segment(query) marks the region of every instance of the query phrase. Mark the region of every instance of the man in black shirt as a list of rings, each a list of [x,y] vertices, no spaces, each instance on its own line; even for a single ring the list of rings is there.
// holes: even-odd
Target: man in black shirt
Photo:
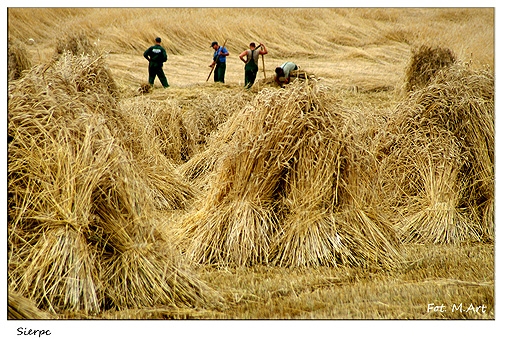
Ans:
[[[155,38],[155,45],[150,47],[145,51],[143,55],[149,62],[148,70],[149,74],[149,78],[148,83],[153,87],[156,75],[158,77],[163,87],[165,88],[169,87],[167,79],[163,70],[163,63],[167,61],[167,54],[165,49],[161,45],[161,39],[162,38],[159,37]]]

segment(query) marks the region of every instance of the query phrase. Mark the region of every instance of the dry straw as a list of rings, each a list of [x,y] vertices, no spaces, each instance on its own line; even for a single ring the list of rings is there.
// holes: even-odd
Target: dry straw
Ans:
[[[230,137],[228,131],[234,128],[226,127],[240,122],[229,118],[239,112],[252,101],[253,94],[247,91],[231,91],[218,87],[206,87],[202,90],[196,87],[187,94],[180,98],[181,112],[181,118],[186,129],[188,140],[194,140],[198,151],[190,152],[186,162],[176,168],[176,172],[198,189],[206,187],[209,173],[212,172],[221,154],[224,150],[220,148]]]
[[[125,119],[127,136],[122,136],[125,142],[132,143],[131,147],[134,154],[163,155],[167,160],[175,165],[179,165],[185,162],[195,154],[200,152],[199,142],[201,138],[198,126],[196,122],[189,118],[182,112],[178,101],[170,99],[162,100],[154,100],[147,97],[138,97],[121,103],[121,109],[124,114],[121,118]]]
[[[209,174],[207,193],[184,219],[181,237],[186,239],[188,256],[199,262],[223,265],[247,265],[261,263],[271,263],[287,266],[305,266],[347,264],[392,266],[399,261],[398,244],[393,229],[370,218],[363,211],[345,212],[342,203],[347,199],[340,197],[349,193],[342,172],[348,168],[346,161],[350,149],[342,127],[345,122],[333,102],[315,82],[298,80],[283,90],[264,89],[250,105],[234,115],[219,133],[221,145],[215,146],[218,166]]]
[[[415,48],[412,52],[412,56],[406,71],[405,88],[407,92],[420,89],[427,85],[439,70],[452,65],[456,60],[454,53],[448,48],[435,47],[435,48],[426,45],[422,45],[418,48]]]
[[[27,319],[36,320],[53,319],[49,314],[38,309],[33,301],[25,297],[18,293],[13,291],[8,291],[8,303],[7,318],[10,320],[18,320]]]
[[[8,81],[16,80],[22,76],[22,72],[31,68],[31,62],[26,49],[19,41],[8,39]]]
[[[155,97],[142,96],[126,100],[120,104],[122,114],[118,116],[117,138],[133,155],[159,194],[156,200],[164,202],[172,208],[186,208],[191,204],[191,200],[204,185],[203,174],[207,172],[216,158],[211,155],[213,148],[211,138],[220,125],[226,122],[230,114],[239,110],[247,103],[252,94],[242,92],[238,93],[215,88],[215,95],[211,95],[212,88],[201,89],[196,87],[187,91],[180,89],[171,89],[176,91],[175,99],[169,98],[159,100]]]
[[[429,83],[411,93],[407,99],[398,106],[381,136],[378,151],[383,160],[381,166],[385,184],[388,188],[385,192],[385,202],[392,206],[405,240],[438,243],[456,243],[467,241],[494,240],[494,234],[494,79],[487,70],[472,71],[464,65],[454,64],[437,71]]]
[[[74,55],[79,55],[92,53],[95,50],[96,46],[90,42],[91,40],[88,35],[88,31],[84,30],[76,30],[66,31],[64,30],[61,36],[60,34],[56,40],[56,48],[55,50],[57,54],[62,54],[68,52],[72,53]]]
[[[165,240],[157,226],[156,191],[161,189],[156,182],[167,182],[155,166],[143,173],[131,154],[114,136],[122,133],[117,104],[117,91],[102,57],[96,54],[76,56],[68,52],[46,66],[34,67],[24,78],[10,84],[8,109],[9,115],[8,133],[13,137],[8,150],[8,212],[9,284],[11,290],[37,302],[37,307],[46,309],[54,313],[69,312],[86,315],[113,308],[144,307],[160,304],[192,307],[206,301],[210,293],[205,284],[184,268],[178,255]],[[145,175],[151,172],[157,176],[151,178]],[[164,200],[173,201],[171,197],[164,195]]]
[[[186,182],[175,170],[176,165],[183,163],[185,158],[198,148],[190,132],[195,129],[183,122],[180,112],[176,103],[168,100],[157,102],[144,97],[131,99],[120,105],[120,112],[113,124],[118,124],[113,133],[127,151],[132,154],[148,183],[155,197],[156,207],[171,209],[186,208],[196,194],[197,190]]]

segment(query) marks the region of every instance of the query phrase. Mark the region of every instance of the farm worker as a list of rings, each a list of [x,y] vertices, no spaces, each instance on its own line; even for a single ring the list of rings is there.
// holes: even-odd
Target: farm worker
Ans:
[[[214,82],[220,82],[224,83],[224,80],[226,68],[226,58],[229,54],[226,48],[219,46],[218,42],[214,41],[211,46],[215,51],[213,57],[213,62],[208,67],[214,67]]]
[[[288,61],[290,62],[286,62],[280,66],[275,69],[275,79],[276,83],[282,87],[283,86],[280,79],[282,77],[286,78],[285,79],[283,83],[288,84],[290,80],[290,72],[298,69],[297,65],[293,62]]]
[[[245,63],[245,87],[250,88],[255,82],[258,70],[258,59],[260,55],[264,55],[268,53],[268,52],[264,44],[260,43],[257,48],[255,42],[251,42],[248,50],[243,51],[238,57]],[[263,49],[259,50],[260,46]],[[246,57],[246,59],[243,58]]]
[[[161,45],[161,38],[156,36],[155,40],[155,44],[147,49],[143,54],[145,58],[149,61],[148,71],[149,75],[148,83],[153,87],[156,75],[158,77],[163,87],[165,88],[169,87],[167,79],[163,70],[163,63],[167,61],[167,54],[165,49]]]

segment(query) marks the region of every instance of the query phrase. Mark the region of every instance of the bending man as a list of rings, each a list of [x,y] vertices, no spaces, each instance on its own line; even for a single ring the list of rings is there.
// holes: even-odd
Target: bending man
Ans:
[[[297,70],[298,68],[296,64],[292,62],[285,62],[285,63],[275,69],[275,80],[278,85],[282,87],[284,86],[281,82],[280,78],[284,77],[284,84],[288,84],[290,81],[290,72],[294,70]]]

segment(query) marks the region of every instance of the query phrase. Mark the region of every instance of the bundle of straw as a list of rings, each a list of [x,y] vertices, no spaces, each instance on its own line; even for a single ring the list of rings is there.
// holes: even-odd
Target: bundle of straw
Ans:
[[[147,97],[138,97],[130,100],[126,100],[120,106],[121,110],[125,114],[120,118],[123,120],[125,135],[121,135],[121,139],[138,158],[154,155],[158,156],[162,155],[170,162],[175,165],[183,164],[195,154],[200,152],[199,146],[200,134],[198,126],[183,115],[178,101],[170,99],[157,101]]]
[[[113,123],[112,131],[125,149],[132,154],[133,158],[137,163],[147,181],[156,202],[156,207],[171,209],[185,209],[197,193],[196,189],[186,182],[176,171],[177,165],[181,164],[198,149],[192,131],[197,129],[191,127],[186,128],[176,102],[168,100],[159,102],[146,98],[135,98],[120,105],[121,110],[111,119]]]
[[[200,208],[185,219],[185,235],[191,242],[188,253],[194,260],[242,265],[267,262],[269,249],[269,239],[277,222],[272,198],[276,191],[284,171],[284,166],[290,158],[290,145],[297,140],[287,132],[291,127],[291,120],[278,117],[269,107],[276,105],[276,97],[268,94],[254,102],[257,108],[249,106],[231,118],[226,130],[222,134],[221,141],[226,144],[218,148],[227,150],[222,152],[219,164],[211,178],[207,195],[200,203]],[[279,112],[289,116],[299,107],[295,105],[292,109]],[[288,106],[294,100],[283,100]]]
[[[418,187],[417,194],[411,205],[407,207],[408,213],[400,223],[401,233],[405,242],[457,243],[467,241],[482,241],[483,230],[481,224],[472,219],[461,203],[465,200],[464,193],[468,183],[462,172],[463,160],[464,155],[460,155],[460,149],[454,143],[453,138],[445,138],[439,133],[432,142],[423,149],[420,153],[416,153],[415,164],[420,183],[423,187]],[[446,151],[440,157],[439,150]]]
[[[196,87],[187,92],[182,89],[175,89],[177,97],[159,100],[155,98],[141,97],[128,100],[121,104],[121,111],[125,113],[119,116],[116,122],[119,126],[113,129],[126,148],[132,153],[156,188],[158,200],[167,200],[166,204],[173,208],[186,208],[194,196],[199,194],[198,189],[204,187],[207,173],[212,167],[216,158],[212,138],[219,127],[226,122],[230,114],[240,109],[249,101],[251,93],[228,91],[216,88],[213,96],[210,89],[202,89]]]
[[[71,53],[74,55],[91,54],[97,50],[96,46],[91,43],[88,34],[87,30],[70,30],[68,31],[63,31],[61,36],[60,34],[56,40],[56,50],[55,48],[57,54],[63,54],[67,52]]]
[[[275,262],[284,266],[327,265],[379,266],[390,268],[400,264],[402,259],[399,249],[399,241],[393,229],[379,208],[378,192],[377,171],[377,162],[371,150],[371,139],[374,132],[371,128],[377,129],[367,117],[366,113],[352,111],[336,102],[335,97],[321,93],[318,108],[305,115],[304,133],[300,133],[300,142],[288,172],[282,200],[283,221],[282,230],[275,239],[277,244],[272,246],[272,254]]]
[[[244,106],[249,105],[253,97],[252,93],[248,91],[229,91],[222,88],[205,87],[201,92],[198,88],[190,89],[189,95],[180,99],[182,110],[182,120],[190,139],[194,139],[198,151],[190,152],[188,160],[176,168],[177,173],[194,186],[202,189],[207,186],[208,175],[213,169],[224,150],[220,147],[231,137],[225,133],[230,130],[227,126],[235,121],[229,117],[243,110]]]
[[[415,48],[412,52],[412,56],[408,65],[405,76],[405,90],[408,92],[422,88],[428,84],[438,71],[455,63],[456,59],[454,53],[450,49],[438,47],[434,48],[426,45],[422,45],[418,48]]]
[[[275,262],[288,266],[313,265],[336,263],[336,256],[341,256],[346,246],[342,237],[338,236],[338,232],[342,225],[337,219],[337,206],[338,174],[342,150],[339,140],[328,129],[335,129],[333,124],[325,126],[321,124],[315,125],[310,121],[305,122],[310,125],[305,128],[308,135],[300,135],[301,144],[294,156],[294,161],[288,170],[286,186],[283,193],[282,208],[288,212],[283,221],[282,229],[276,239],[276,243],[272,247]],[[323,117],[325,122],[328,117]]]
[[[180,267],[181,262],[173,248],[163,239],[160,231],[155,226],[157,219],[152,182],[138,167],[132,156],[113,135],[119,133],[117,121],[118,114],[116,89],[101,56],[76,56],[66,52],[59,59],[44,67],[35,67],[24,78],[12,83],[9,89],[9,118],[8,133],[14,137],[8,148],[8,208],[9,284],[11,289],[36,302],[38,307],[58,313],[67,311],[85,315],[99,313],[102,309],[152,306],[158,303],[191,307],[206,300],[207,289],[205,284]],[[123,286],[132,288],[122,291]]]
[[[389,192],[402,192],[391,196],[387,195],[385,200],[396,206],[396,215],[405,217],[401,221],[405,239],[417,241],[446,243],[466,241],[493,240],[494,172],[494,79],[488,71],[470,71],[466,66],[455,64],[450,67],[440,70],[427,86],[410,94],[407,100],[402,103],[391,118],[384,134],[387,141],[381,143],[378,152],[386,154],[382,163],[382,173]]]
[[[251,105],[231,118],[219,134],[220,140],[218,165],[209,177],[207,193],[183,221],[182,238],[187,239],[186,253],[196,261],[228,265],[246,265],[271,262],[279,265],[292,266],[350,264],[390,264],[398,261],[396,236],[390,236],[394,231],[389,227],[382,231],[377,221],[359,218],[362,225],[348,223],[353,220],[344,209],[345,205],[339,195],[346,194],[347,186],[341,183],[346,157],[345,134],[342,128],[344,121],[331,100],[320,87],[313,82],[297,80],[282,90],[264,89]],[[355,249],[357,245],[368,246],[363,249]]]

